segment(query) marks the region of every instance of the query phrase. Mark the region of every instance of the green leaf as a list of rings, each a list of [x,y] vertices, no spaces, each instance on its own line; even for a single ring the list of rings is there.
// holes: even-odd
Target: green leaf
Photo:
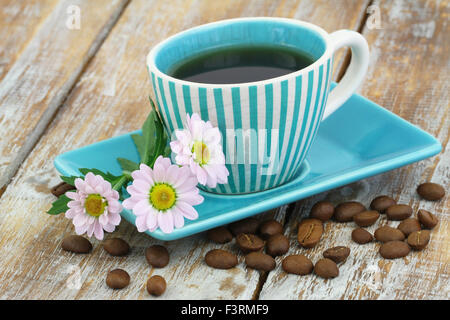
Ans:
[[[120,176],[116,176],[110,173],[111,172],[106,172],[106,173],[98,169],[92,168],[91,169],[87,168],[80,168],[79,171],[85,176],[87,173],[92,172],[93,174],[102,176],[105,180],[111,183],[115,180],[119,178],[120,178]]]
[[[119,163],[123,171],[127,171],[131,172],[139,169],[139,164],[136,163],[130,160],[123,158],[117,158],[117,160]]]
[[[65,182],[70,185],[75,186],[75,179],[80,178],[77,176],[60,176],[61,179]]]
[[[145,158],[144,157],[145,149],[145,141],[143,136],[138,134],[132,134],[131,136],[135,144],[141,159]]]
[[[57,200],[52,203],[52,207],[47,211],[48,214],[53,215],[57,215],[61,213],[65,212],[69,209],[67,205],[70,200],[71,202],[71,199],[64,195],[61,195]]]
[[[148,164],[149,160],[156,151],[155,146],[155,138],[158,139],[159,135],[158,125],[159,121],[157,120],[156,111],[151,111],[149,115],[144,123],[142,127],[142,134],[144,141],[144,148],[143,155],[141,159],[141,162]]]
[[[171,153],[171,149],[169,145],[167,145],[164,150],[163,156],[165,157],[169,157]]]

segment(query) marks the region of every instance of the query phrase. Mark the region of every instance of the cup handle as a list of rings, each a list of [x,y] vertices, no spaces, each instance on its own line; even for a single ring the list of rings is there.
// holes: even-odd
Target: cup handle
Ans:
[[[351,62],[344,76],[335,88],[330,92],[324,114],[322,120],[326,118],[339,108],[354,93],[361,83],[368,69],[369,57],[369,50],[367,41],[360,33],[349,30],[340,30],[330,34],[331,44],[333,47],[333,54],[339,49],[347,46],[351,48],[352,53]]]

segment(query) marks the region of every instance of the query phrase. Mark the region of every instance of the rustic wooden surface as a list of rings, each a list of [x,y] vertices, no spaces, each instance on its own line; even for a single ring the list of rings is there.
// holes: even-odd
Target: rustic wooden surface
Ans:
[[[10,1],[0,3],[7,9],[0,12],[0,35],[7,31],[0,39],[0,203],[0,299],[153,299],[145,291],[145,281],[152,274],[164,275],[169,287],[161,299],[328,299],[396,299],[415,298],[426,299],[449,298],[449,200],[432,203],[420,200],[413,191],[418,183],[428,179],[449,186],[449,156],[447,146],[449,129],[448,102],[449,45],[447,24],[449,9],[448,2],[390,2],[383,3],[364,1],[205,1],[105,1],[103,6],[91,1]],[[266,213],[260,217],[274,216],[285,224],[285,233],[291,237],[292,252],[304,252],[316,262],[324,248],[345,243],[351,247],[352,255],[340,269],[341,275],[334,280],[324,281],[313,276],[299,277],[284,274],[280,267],[267,274],[249,270],[242,264],[228,271],[214,270],[204,264],[203,257],[208,250],[219,246],[235,250],[234,244],[220,246],[209,243],[202,234],[166,243],[171,255],[171,263],[164,269],[153,269],[147,265],[143,253],[147,246],[160,242],[138,233],[134,227],[124,221],[112,236],[120,236],[131,244],[132,253],[124,258],[114,258],[104,252],[99,241],[93,240],[94,250],[90,255],[74,255],[60,250],[60,241],[66,235],[74,232],[70,221],[61,216],[53,217],[45,214],[54,198],[47,190],[59,181],[51,160],[60,153],[136,129],[140,126],[149,110],[146,96],[150,89],[144,58],[154,44],[172,34],[192,26],[221,19],[242,16],[280,16],[306,20],[322,26],[329,32],[343,28],[361,31],[369,42],[372,54],[369,73],[361,93],[435,135],[443,145],[443,152],[434,158],[346,186]],[[384,193],[394,196],[398,201],[435,212],[442,221],[432,235],[432,241],[425,251],[411,254],[405,259],[386,261],[379,258],[376,244],[356,246],[349,239],[353,224],[337,225],[327,222],[324,238],[316,249],[306,251],[295,245],[296,225],[315,201],[327,198],[335,203],[352,198],[368,204],[374,196]],[[117,267],[127,270],[132,278],[130,286],[120,291],[109,290],[104,282],[107,271]],[[74,4],[81,8],[81,30],[70,30],[65,27],[67,6]],[[381,29],[370,29],[371,18],[365,20],[368,5],[375,5],[380,9]],[[335,64],[335,79],[344,72],[348,62],[341,51]]]

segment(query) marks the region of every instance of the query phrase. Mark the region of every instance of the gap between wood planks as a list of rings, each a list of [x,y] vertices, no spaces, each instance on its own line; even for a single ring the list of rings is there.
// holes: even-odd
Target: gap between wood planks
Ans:
[[[0,199],[11,182],[16,175],[22,164],[38,143],[57,114],[60,108],[65,102],[70,95],[80,78],[83,74],[92,59],[96,54],[126,9],[131,0],[124,0],[112,15],[110,20],[104,26],[93,41],[86,54],[82,59],[80,64],[67,81],[61,88],[59,93],[53,98],[33,129],[28,138],[20,149],[15,157],[7,167],[3,176],[0,176]]]
[[[346,72],[350,64],[351,58],[351,52],[348,48],[347,51],[343,59],[344,59],[337,73],[336,81],[338,82],[342,79]],[[268,277],[270,271],[268,272],[261,272],[260,277],[254,292],[252,296],[252,300],[259,300],[259,296],[262,289]],[[368,9],[374,2],[374,0],[370,0],[367,5],[358,23],[358,27],[355,31],[362,34],[368,18],[369,16]],[[295,208],[295,202],[289,204],[285,212],[285,218],[283,222],[283,231],[286,227],[289,224],[291,216],[293,215]]]

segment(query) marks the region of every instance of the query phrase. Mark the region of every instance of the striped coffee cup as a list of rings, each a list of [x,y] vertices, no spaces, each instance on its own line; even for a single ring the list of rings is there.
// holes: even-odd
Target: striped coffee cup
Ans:
[[[346,101],[360,84],[367,70],[369,53],[366,40],[358,33],[346,29],[329,34],[317,26],[304,22],[290,19],[261,17],[232,19],[206,24],[179,33],[154,46],[147,58],[147,65],[159,112],[169,132],[184,128],[187,114],[198,113],[204,121],[210,120],[221,132],[227,167],[230,173],[228,183],[206,190],[214,193],[235,194],[255,192],[273,188],[289,181],[296,177],[318,130],[320,123]],[[211,50],[240,45],[286,46],[307,53],[314,58],[314,63],[304,69],[279,77],[262,81],[234,84],[206,84],[186,81],[174,78],[167,74],[171,66],[192,56]],[[337,86],[330,93],[330,85],[334,51],[348,45],[352,50],[352,59],[346,74]]]

